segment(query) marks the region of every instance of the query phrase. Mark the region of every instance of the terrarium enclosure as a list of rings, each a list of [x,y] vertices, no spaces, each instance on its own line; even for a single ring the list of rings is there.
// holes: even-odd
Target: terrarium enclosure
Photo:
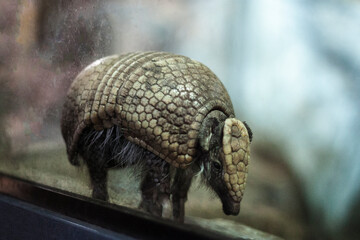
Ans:
[[[91,185],[87,169],[82,163],[80,167],[71,166],[66,154],[65,143],[60,130],[60,120],[65,97],[71,83],[80,71],[95,60],[109,55],[143,51],[162,51],[187,56],[204,64],[212,70],[223,83],[232,101],[237,118],[248,123],[254,135],[251,147],[251,157],[247,184],[239,216],[225,216],[218,197],[204,185],[199,175],[193,182],[186,205],[185,223],[204,227],[232,237],[303,239],[353,239],[359,236],[360,181],[359,118],[360,82],[360,2],[341,0],[295,1],[270,1],[258,0],[204,1],[137,1],[61,0],[57,1],[31,0],[14,1],[0,0],[0,173],[75,194],[91,197]],[[136,166],[128,169],[111,168],[108,182],[110,203],[137,209],[140,203],[139,176]]]

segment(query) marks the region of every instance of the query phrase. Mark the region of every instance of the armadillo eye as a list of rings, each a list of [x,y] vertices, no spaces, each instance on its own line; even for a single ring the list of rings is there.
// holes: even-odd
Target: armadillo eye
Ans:
[[[221,168],[221,166],[219,162],[215,161],[212,162],[213,167],[217,170],[220,170]]]

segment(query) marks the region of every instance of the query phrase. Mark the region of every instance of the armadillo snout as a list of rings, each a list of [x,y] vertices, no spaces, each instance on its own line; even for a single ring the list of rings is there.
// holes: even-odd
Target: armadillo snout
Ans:
[[[240,210],[240,202],[230,201],[225,202],[227,203],[223,203],[223,212],[227,215],[233,215],[235,216],[239,214]]]

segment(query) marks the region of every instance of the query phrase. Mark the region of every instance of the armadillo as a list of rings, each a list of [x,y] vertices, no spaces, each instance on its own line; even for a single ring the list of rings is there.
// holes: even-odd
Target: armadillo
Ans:
[[[184,206],[193,176],[201,173],[206,183],[216,192],[222,202],[224,214],[237,215],[240,210],[240,205],[245,189],[250,157],[250,144],[252,140],[252,132],[246,123],[236,119],[230,98],[224,86],[214,73],[203,64],[184,56],[161,52],[136,52],[127,54],[108,56],[95,61],[80,72],[71,85],[66,97],[62,113],[61,128],[67,151],[68,158],[73,165],[80,165],[79,154],[89,169],[92,186],[92,197],[102,200],[108,201],[107,182],[107,172],[109,168],[117,167],[121,168],[136,164],[142,179],[140,184],[142,199],[140,208],[154,215],[162,216],[164,204],[172,200],[173,218],[180,223],[184,221]]]

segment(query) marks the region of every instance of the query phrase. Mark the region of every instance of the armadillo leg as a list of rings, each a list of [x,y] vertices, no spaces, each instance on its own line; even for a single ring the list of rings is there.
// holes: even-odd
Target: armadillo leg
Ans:
[[[162,216],[163,212],[163,206],[169,202],[170,194],[170,182],[169,169],[169,165],[170,164],[159,158],[151,158],[146,160],[145,173],[141,185],[142,197],[142,201],[139,207],[150,213],[157,216]]]
[[[173,214],[174,220],[183,223],[184,221],[185,207],[185,203],[187,199],[187,194],[191,184],[191,182],[193,175],[190,171],[180,169],[176,169],[176,173],[172,187],[172,194],[173,210]]]
[[[107,171],[105,168],[94,165],[88,163],[88,167],[92,185],[93,189],[92,193],[92,197],[97,199],[106,201],[108,200],[107,183]]]

